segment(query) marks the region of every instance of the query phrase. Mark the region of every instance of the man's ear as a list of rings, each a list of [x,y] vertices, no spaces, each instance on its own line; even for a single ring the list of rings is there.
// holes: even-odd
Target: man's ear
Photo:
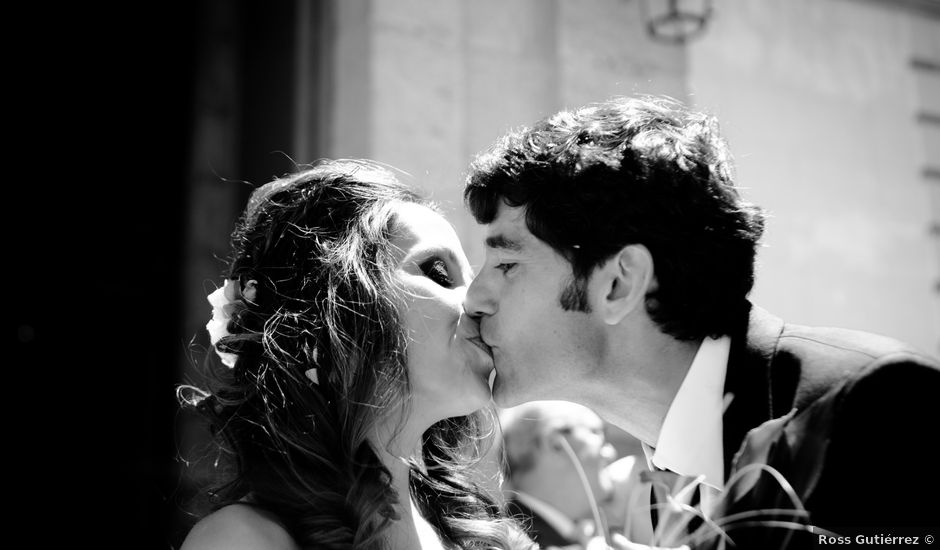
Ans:
[[[648,249],[643,244],[632,244],[624,247],[606,262],[599,267],[598,271],[600,287],[598,291],[601,296],[599,305],[604,322],[610,325],[617,325],[628,315],[639,307],[645,307],[645,296],[656,287],[653,259]]]

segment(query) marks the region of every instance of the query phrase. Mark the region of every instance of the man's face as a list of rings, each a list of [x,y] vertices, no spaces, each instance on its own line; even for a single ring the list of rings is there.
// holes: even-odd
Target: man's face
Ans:
[[[499,406],[510,407],[526,401],[550,399],[570,399],[576,395],[577,384],[591,368],[600,348],[598,320],[588,313],[563,310],[560,297],[573,278],[571,264],[551,247],[531,234],[526,225],[524,208],[515,208],[502,204],[495,219],[486,228],[486,259],[483,267],[468,289],[465,304],[466,311],[473,316],[479,316],[482,339],[492,348],[496,374],[493,387],[493,399]]]

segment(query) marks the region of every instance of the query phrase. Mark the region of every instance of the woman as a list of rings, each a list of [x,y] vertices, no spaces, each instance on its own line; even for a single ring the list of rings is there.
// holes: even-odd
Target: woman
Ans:
[[[472,273],[452,226],[384,168],[367,161],[323,161],[298,174],[266,184],[254,192],[233,235],[231,266],[225,285],[210,297],[216,312],[208,327],[222,363],[211,391],[181,387],[182,400],[206,415],[233,466],[233,475],[214,494],[218,509],[193,527],[182,550],[217,548],[511,548],[529,544],[507,520],[501,519],[498,505],[470,480],[485,424],[482,410],[491,399],[487,378],[493,366],[491,354],[479,338],[477,324],[463,313],[462,301]]]

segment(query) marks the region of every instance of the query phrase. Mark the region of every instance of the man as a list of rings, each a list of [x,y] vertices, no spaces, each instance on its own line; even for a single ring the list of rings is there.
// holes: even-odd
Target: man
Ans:
[[[730,155],[714,121],[664,98],[616,99],[574,111],[563,111],[528,128],[504,136],[472,163],[464,196],[477,221],[486,225],[486,263],[468,290],[465,309],[480,319],[482,338],[492,349],[496,370],[493,389],[495,402],[504,407],[536,399],[560,399],[588,405],[608,421],[641,439],[653,468],[701,479],[708,500],[729,481],[733,459],[749,431],[796,408],[797,414],[766,458],[797,483],[802,503],[810,512],[808,524],[852,534],[868,526],[927,526],[937,522],[940,476],[929,475],[940,461],[940,454],[926,436],[939,428],[940,369],[937,362],[891,339],[860,332],[793,326],[747,302],[753,282],[755,249],[764,229],[761,209],[743,201],[734,185]],[[749,458],[763,457],[751,440]]]
[[[505,464],[506,490],[510,513],[521,520],[532,540],[542,547],[581,545],[591,533],[584,522],[594,519],[594,510],[613,498],[611,479],[605,470],[615,457],[617,451],[606,441],[604,421],[586,407],[565,401],[538,401],[503,410],[500,416]],[[577,468],[582,470],[588,483],[586,487]]]

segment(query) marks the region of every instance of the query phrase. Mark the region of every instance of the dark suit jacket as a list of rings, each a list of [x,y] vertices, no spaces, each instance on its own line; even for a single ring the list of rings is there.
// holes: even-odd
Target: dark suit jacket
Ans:
[[[813,328],[787,324],[759,308],[750,307],[733,336],[724,391],[735,394],[724,415],[724,447],[726,475],[747,431],[772,418],[783,416],[794,408],[803,413],[815,402],[829,413],[828,447],[818,483],[804,501],[813,525],[854,536],[862,527],[887,526],[936,526],[940,520],[940,435],[940,363],[897,341],[873,334],[834,328]]]
[[[527,535],[542,548],[553,546],[564,546],[577,543],[566,538],[530,508],[518,500],[512,499],[507,502],[507,508],[508,514],[518,520],[525,530]]]

